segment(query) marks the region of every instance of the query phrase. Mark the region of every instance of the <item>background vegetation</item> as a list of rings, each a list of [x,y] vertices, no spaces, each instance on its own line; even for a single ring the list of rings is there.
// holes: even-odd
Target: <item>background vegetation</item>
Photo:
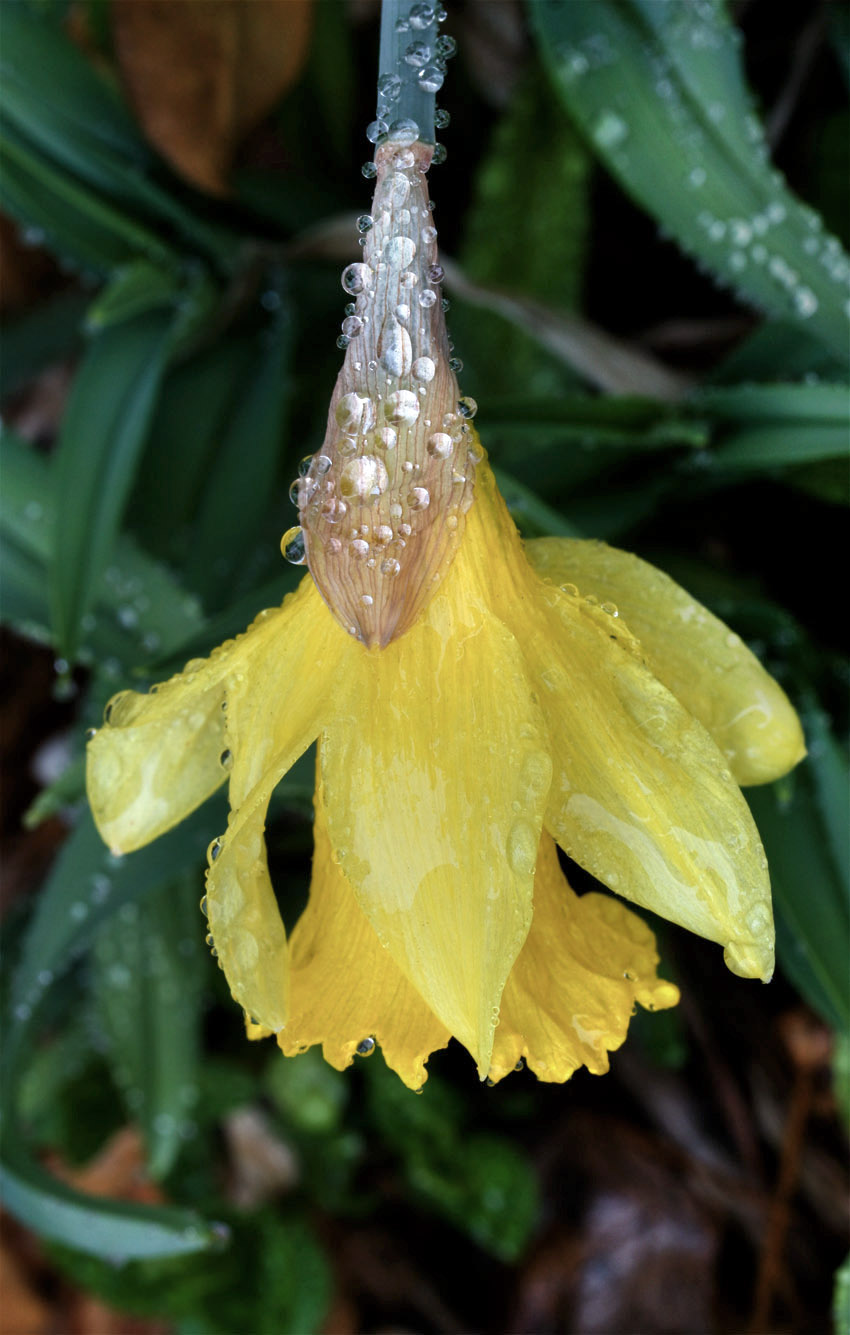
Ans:
[[[730,623],[781,680],[804,716],[810,758],[785,782],[748,793],[771,861],[778,922],[780,973],[769,989],[727,975],[716,947],[659,927],[666,971],[684,991],[678,1012],[638,1017],[610,1075],[548,1088],[524,1072],[489,1091],[459,1050],[436,1055],[423,1097],[414,1099],[374,1057],[339,1076],[312,1051],[292,1061],[243,1037],[241,1019],[202,940],[203,851],[224,820],[218,798],[149,849],[120,860],[101,847],[84,805],[83,738],[117,688],[144,688],[237,631],[301,577],[281,563],[278,538],[295,518],[286,494],[300,458],[318,447],[337,366],[341,265],[357,253],[353,216],[369,208],[364,127],[372,117],[378,14],[371,0],[181,0],[6,0],[0,8],[4,420],[0,533],[3,560],[6,937],[3,1182],[10,1224],[2,1253],[15,1330],[170,1330],[182,1335],[378,1330],[640,1332],[818,1330],[850,1321],[847,1252],[845,1155],[850,1065],[848,989],[846,579],[848,6],[655,0],[448,4],[459,53],[440,99],[454,118],[432,181],[463,389],[479,400],[481,433],[523,532],[600,536],[657,561]],[[310,757],[280,785],[268,834],[285,921],[296,917],[310,876]]]

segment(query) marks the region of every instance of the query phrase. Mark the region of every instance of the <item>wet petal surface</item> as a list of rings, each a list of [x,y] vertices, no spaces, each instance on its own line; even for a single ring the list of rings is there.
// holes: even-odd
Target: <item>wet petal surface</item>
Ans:
[[[529,930],[534,866],[551,771],[542,716],[533,700],[521,645],[489,609],[475,560],[459,558],[412,631],[380,652],[361,650],[360,666],[323,737],[321,761],[330,837],[342,867],[378,937],[439,1019],[472,1052],[483,1076],[488,1068],[497,1009],[507,975]]]
[[[773,969],[773,923],[766,861],[752,817],[721,753],[706,731],[644,665],[639,644],[623,624],[596,605],[542,582],[525,562],[516,532],[494,485],[490,482],[469,514],[470,538],[497,530],[510,578],[497,587],[496,605],[524,647],[546,718],[555,770],[545,824],[567,853],[608,887],[692,931],[724,945],[727,965],[742,976],[769,979]]]
[[[548,538],[527,543],[527,556],[538,573],[557,585],[574,584],[583,596],[594,595],[600,604],[613,605],[638,640],[648,666],[694,717],[704,725],[722,751],[736,781],[741,785],[766,783],[781,777],[804,757],[805,747],[800,721],[783,691],[738,636],[664,573],[631,554],[595,541]]]
[[[253,660],[277,637],[286,633],[286,626],[294,611],[297,592],[279,608],[262,613],[242,635],[218,647],[207,660],[192,660],[183,671],[145,694],[129,691],[118,694],[107,706],[104,724],[87,747],[87,788],[94,818],[104,840],[112,849],[124,853],[140,848],[184,819],[223,783],[228,774],[220,759],[226,750],[224,698],[237,675],[251,673]]]
[[[657,957],[652,931],[628,908],[607,896],[593,893],[579,897],[572,892],[560,867],[554,840],[546,833],[541,841],[534,887],[534,915],[531,930],[505,988],[489,1077],[495,1081],[512,1071],[521,1058],[541,1080],[564,1082],[580,1065],[599,1075],[609,1069],[608,1053],[624,1042],[636,1001],[651,1010],[676,1005],[679,990],[656,976]]]
[[[351,645],[328,613],[311,581],[305,581],[284,605],[285,618],[275,620],[275,633],[262,639],[245,670],[232,676],[227,695],[225,742],[229,755],[231,812],[226,832],[210,846],[206,906],[212,940],[233,995],[251,1019],[275,1033],[287,1021],[288,962],[286,936],[268,871],[264,834],[267,805],[277,783],[317,736],[335,681]]]
[[[419,1089],[426,1078],[425,1063],[432,1051],[446,1046],[450,1036],[395,963],[389,950],[383,948],[356,900],[352,889],[332,855],[321,785],[316,794],[315,844],[310,900],[291,937],[291,1016],[277,1039],[285,1055],[290,1056],[321,1042],[325,1059],[339,1070],[349,1065],[357,1054],[368,1055],[377,1041],[387,1063],[411,1089]]]

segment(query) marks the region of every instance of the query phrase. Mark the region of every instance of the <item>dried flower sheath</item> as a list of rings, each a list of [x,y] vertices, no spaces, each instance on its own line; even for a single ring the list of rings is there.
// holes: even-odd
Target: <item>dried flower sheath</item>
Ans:
[[[299,506],[307,561],[320,592],[340,623],[368,646],[384,646],[411,627],[452,559],[472,497],[473,469],[482,456],[464,412],[451,362],[439,285],[441,276],[426,180],[433,148],[420,143],[410,146],[388,143],[376,150],[377,178],[371,227],[366,233],[363,261],[346,268],[342,284],[356,300],[344,327],[351,340],[331,400],[325,441],[299,485]]]

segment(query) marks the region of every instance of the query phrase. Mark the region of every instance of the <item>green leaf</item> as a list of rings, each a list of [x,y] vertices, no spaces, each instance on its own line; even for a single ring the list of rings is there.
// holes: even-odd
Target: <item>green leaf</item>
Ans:
[[[124,857],[115,857],[105,847],[88,812],[84,813],[63,847],[41,891],[23,943],[21,958],[12,983],[12,1022],[6,1026],[6,1061],[13,1065],[21,1055],[49,988],[85,949],[89,947],[103,924],[117,913],[118,923],[133,928],[138,921],[138,905],[143,899],[184,871],[198,867],[198,898],[202,890],[201,868],[207,846],[226,823],[225,806],[222,798],[217,796],[175,829],[142,850]],[[200,936],[204,925],[197,911],[196,932]]]
[[[565,0],[530,0],[528,11],[548,68],[569,110],[619,183],[693,256],[746,299],[775,317],[803,325],[845,362],[847,355],[846,300],[850,262],[836,239],[825,234],[820,218],[790,192],[771,164],[767,145],[743,77],[738,35],[721,0],[709,0],[700,8],[670,0],[596,0],[592,5]]]
[[[223,427],[232,415],[244,384],[249,380],[256,349],[252,338],[225,337],[168,370],[151,427],[145,467],[138,476],[127,515],[146,547],[162,557],[184,563],[190,536],[190,523],[196,511],[210,464],[220,443]],[[168,476],[168,487],[162,487],[162,477]]]
[[[51,1255],[76,1288],[97,1293],[114,1309],[162,1320],[178,1335],[229,1335],[244,1331],[256,1335],[312,1335],[322,1329],[332,1293],[331,1271],[322,1249],[304,1217],[277,1207],[235,1216],[232,1241],[225,1253],[131,1262],[119,1269],[69,1249],[51,1248]]]
[[[39,1167],[7,1133],[4,1139],[4,1160],[0,1165],[0,1179],[5,1207],[20,1221],[39,1236],[70,1245],[84,1252],[107,1258],[116,1265],[137,1258],[167,1257],[220,1247],[227,1236],[221,1225],[211,1224],[192,1212],[171,1208],[151,1208],[89,1196],[69,1187]]]
[[[111,561],[96,584],[93,610],[83,618],[80,662],[95,664],[114,680],[123,670],[160,658],[197,634],[203,622],[199,602],[178,584],[171,572],[142,552],[132,538],[125,535],[117,539]],[[0,546],[4,555],[3,620],[28,636],[49,643],[51,638],[47,599],[47,566],[54,548],[56,510],[48,460],[9,430],[2,435],[3,486],[0,490]]]
[[[150,245],[160,246],[151,233],[135,229],[132,218],[173,224],[190,244],[228,266],[233,259],[237,242],[180,201],[175,184],[170,190],[160,187],[150,174],[157,161],[120,95],[56,24],[44,23],[23,4],[5,5],[0,71],[4,86],[3,115],[7,133],[20,147],[26,147],[30,174],[42,183],[47,172],[56,196],[75,199],[84,212],[110,219],[119,232],[148,238],[141,251],[151,254]],[[42,209],[41,224],[63,249],[77,249],[63,233],[70,220],[53,218],[51,209]],[[37,225],[40,200],[41,188],[31,198],[26,220]],[[86,241],[84,232],[75,231],[76,244]]]
[[[44,368],[71,355],[79,342],[83,318],[90,301],[90,294],[71,289],[41,303],[6,325],[3,336],[3,356],[0,362],[0,397],[4,398],[22,388]]]
[[[471,280],[542,301],[556,309],[576,309],[580,300],[587,226],[588,155],[574,128],[536,70],[513,95],[477,171],[461,257],[464,270]],[[503,385],[505,368],[533,394],[557,391],[574,378],[562,366],[550,361],[529,334],[492,316],[483,321],[477,313],[470,313],[461,340],[468,366],[474,362],[483,390],[491,384],[496,393]]]
[[[0,74],[4,87],[4,112],[46,154],[98,188],[110,188],[114,182],[114,160],[125,161],[142,168],[149,164],[153,156],[116,87],[96,72],[95,68],[58,27],[42,22],[21,4],[4,6],[2,47],[0,51]]]
[[[850,1335],[850,1256],[848,1256],[835,1275],[832,1310],[834,1335]]]
[[[176,256],[154,232],[138,223],[130,213],[114,206],[84,183],[40,157],[24,137],[0,116],[0,164],[3,174],[5,208],[21,222],[41,232],[49,245],[59,256],[96,274],[106,274],[115,266],[142,254],[163,265],[175,262]]]
[[[86,318],[87,329],[94,332],[161,308],[173,306],[178,292],[179,280],[176,272],[164,269],[141,258],[116,269],[108,286],[89,308]]]
[[[285,1060],[277,1051],[270,1059],[266,1069],[265,1083],[269,1096],[291,1126],[312,1135],[327,1136],[339,1126],[348,1093],[348,1086],[343,1075],[332,1068],[323,1058],[317,1048]]]
[[[93,991],[110,1049],[110,1059],[116,1082],[123,1093],[128,1114],[139,1122],[147,1144],[149,1172],[157,1179],[169,1173],[185,1138],[198,1094],[197,1075],[204,967],[197,902],[201,881],[196,871],[169,883],[110,917],[98,931],[93,953]]]
[[[701,391],[692,398],[693,407],[718,423],[720,440],[713,452],[713,460],[723,467],[760,470],[832,459],[845,459],[850,428],[850,389],[847,385],[816,384],[753,384],[724,388],[712,387]]]
[[[257,534],[274,492],[291,389],[289,369],[292,355],[292,323],[288,308],[283,306],[260,339],[255,373],[243,387],[234,412],[224,431],[218,454],[211,466],[192,531],[191,547],[186,567],[187,578],[211,606],[220,605],[222,591],[233,592],[234,582],[243,577],[245,562],[257,542]]]
[[[536,1221],[539,1207],[537,1184],[530,1164],[525,1155],[506,1138],[481,1134],[466,1137],[456,1156],[442,1162],[426,1154],[410,1156],[408,1176],[411,1187],[438,1212],[475,1240],[480,1246],[505,1262],[516,1261],[524,1250]]]
[[[531,489],[526,487],[511,475],[495,469],[499,488],[513,518],[525,538],[549,536],[582,537],[582,533],[577,527],[541,500]]]
[[[174,336],[174,316],[157,311],[108,328],[94,338],[74,381],[55,457],[56,528],[51,564],[51,593],[58,650],[72,662],[79,646],[80,623],[92,602],[97,582],[109,558],[144,444]]]
[[[24,814],[23,823],[26,829],[34,829],[45,820],[82,799],[85,793],[85,757],[81,753],[69,763],[60,776],[40,792]]]
[[[811,748],[810,756],[789,779],[767,787],[748,790],[746,794],[764,843],[771,875],[776,916],[778,957],[781,966],[805,999],[834,1029],[850,1030],[850,995],[846,965],[850,926],[850,895],[846,854],[846,819],[842,808],[848,789],[848,767],[818,710],[804,713],[804,725]]]
[[[469,1134],[464,1127],[463,1109],[458,1092],[432,1074],[417,1100],[384,1065],[374,1062],[368,1064],[371,1113],[387,1144],[399,1154],[406,1179],[422,1202],[474,1239],[482,1247],[507,1262],[519,1257],[532,1231],[538,1212],[538,1187],[532,1165],[524,1153],[505,1138],[486,1134]]]

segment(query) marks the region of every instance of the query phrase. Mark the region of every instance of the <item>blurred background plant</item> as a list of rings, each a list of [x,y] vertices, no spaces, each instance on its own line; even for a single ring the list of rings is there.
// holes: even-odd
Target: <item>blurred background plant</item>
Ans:
[[[772,863],[780,968],[770,989],[729,976],[715,948],[657,923],[665,967],[684,992],[678,1012],[638,1017],[610,1075],[549,1088],[522,1072],[492,1091],[479,1086],[464,1053],[437,1054],[422,1098],[413,1098],[374,1056],[340,1076],[313,1051],[287,1062],[269,1044],[249,1044],[202,937],[203,853],[224,820],[218,800],[146,851],[116,859],[101,846],[84,806],[83,739],[116,689],[158,681],[280,600],[301,575],[282,564],[277,541],[295,517],[285,493],[302,456],[318,447],[338,363],[339,267],[357,254],[354,215],[369,208],[364,127],[373,118],[378,14],[374,0],[6,0],[0,9],[3,314],[2,562],[5,917],[3,1185],[9,1221],[1,1253],[7,1331],[176,1331],[180,1335],[367,1330],[651,1332],[809,1330],[850,1329],[845,1159],[850,1090],[848,956],[845,559],[847,476],[848,5],[705,0],[500,0],[448,4],[459,53],[441,101],[454,118],[433,183],[463,389],[479,399],[481,432],[523,533],[598,536],[655,560],[732,625],[783,683],[804,717],[810,757],[787,781],[748,793]],[[280,785],[268,836],[274,879],[289,924],[306,897],[312,772],[309,756]]]

